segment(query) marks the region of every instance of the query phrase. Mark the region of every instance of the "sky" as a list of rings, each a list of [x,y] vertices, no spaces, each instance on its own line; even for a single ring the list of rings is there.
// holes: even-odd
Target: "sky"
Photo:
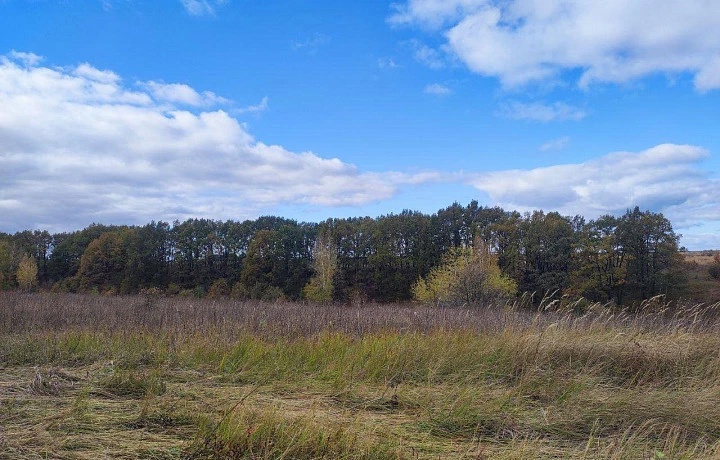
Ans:
[[[141,225],[151,221],[199,218],[243,220],[271,214],[303,221],[321,221],[331,217],[378,216],[409,209],[432,213],[457,201],[526,212],[537,209],[595,218],[605,214],[621,214],[633,207],[664,213],[689,249],[720,248],[720,9],[716,0],[402,0],[391,1],[195,0],[0,0],[0,232],[42,228],[53,232],[79,230],[92,223]]]

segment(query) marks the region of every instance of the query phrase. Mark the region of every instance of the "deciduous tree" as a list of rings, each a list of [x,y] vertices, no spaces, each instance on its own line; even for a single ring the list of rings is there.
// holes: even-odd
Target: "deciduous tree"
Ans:
[[[510,297],[516,293],[516,285],[514,281],[502,274],[497,262],[497,256],[489,251],[487,245],[480,243],[476,243],[475,247],[459,247],[451,249],[445,256],[441,265],[430,271],[427,277],[420,278],[413,288],[414,299],[423,302],[431,302],[438,305],[458,306],[463,305],[480,305],[486,302],[491,302]]]
[[[26,292],[33,290],[38,284],[38,266],[34,258],[26,254],[22,258],[18,266],[16,277],[20,289]]]
[[[338,252],[337,247],[333,241],[326,235],[322,235],[315,242],[312,253],[313,257],[312,267],[314,275],[303,289],[303,295],[307,300],[324,303],[332,301],[333,297],[333,279],[337,271],[338,263]]]

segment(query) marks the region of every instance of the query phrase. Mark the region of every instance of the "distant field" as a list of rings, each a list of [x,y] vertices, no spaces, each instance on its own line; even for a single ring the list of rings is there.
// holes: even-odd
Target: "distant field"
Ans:
[[[714,256],[718,251],[707,250],[705,251],[690,251],[682,253],[686,263],[687,274],[688,278],[688,293],[687,297],[696,302],[702,302],[708,304],[720,301],[720,282],[714,279],[709,275],[708,268],[713,264]]]
[[[687,251],[682,253],[684,257],[687,262],[696,263],[705,266],[709,266],[713,261],[714,255],[719,251],[707,250],[705,251]]]
[[[364,459],[693,458],[720,457],[720,328],[715,305],[698,309],[648,302],[638,315],[591,306],[585,314],[576,311],[539,313],[518,309],[434,309],[408,305],[318,306],[161,298],[0,293],[0,459],[91,459],[116,458],[191,459],[225,458],[260,459]]]

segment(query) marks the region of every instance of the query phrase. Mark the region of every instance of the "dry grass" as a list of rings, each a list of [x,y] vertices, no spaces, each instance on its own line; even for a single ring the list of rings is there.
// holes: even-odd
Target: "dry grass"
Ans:
[[[71,458],[140,458],[173,459],[228,458],[368,458],[372,459],[459,458],[478,459],[501,458],[717,458],[720,454],[720,350],[716,306],[669,306],[657,298],[641,306],[637,314],[566,301],[544,301],[542,314],[516,307],[471,310],[382,305],[343,307],[200,301],[139,297],[114,298],[2,293],[0,305],[0,459]]]
[[[710,276],[708,269],[714,264],[714,258],[718,251],[696,251],[682,253],[685,261],[685,270],[688,280],[688,297],[696,302],[709,304],[710,303],[717,302],[720,297],[720,282]]]

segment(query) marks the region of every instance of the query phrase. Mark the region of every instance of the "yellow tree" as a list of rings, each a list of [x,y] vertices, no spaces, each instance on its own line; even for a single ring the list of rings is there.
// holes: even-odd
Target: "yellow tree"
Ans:
[[[318,302],[328,302],[332,301],[333,295],[333,278],[337,270],[338,256],[337,247],[331,239],[326,237],[319,237],[316,241],[313,250],[313,270],[315,274],[310,280],[303,290],[303,296],[308,300]]]
[[[16,279],[21,290],[28,292],[35,288],[38,283],[38,267],[35,259],[25,254],[19,264],[16,274]]]
[[[503,274],[498,266],[497,255],[490,252],[487,246],[481,242],[477,242],[474,247],[459,247],[451,249],[443,258],[441,265],[431,270],[427,277],[418,279],[413,288],[414,299],[421,302],[452,306],[467,305],[479,305],[485,302],[491,302],[510,297],[516,293],[517,287],[515,282]]]

